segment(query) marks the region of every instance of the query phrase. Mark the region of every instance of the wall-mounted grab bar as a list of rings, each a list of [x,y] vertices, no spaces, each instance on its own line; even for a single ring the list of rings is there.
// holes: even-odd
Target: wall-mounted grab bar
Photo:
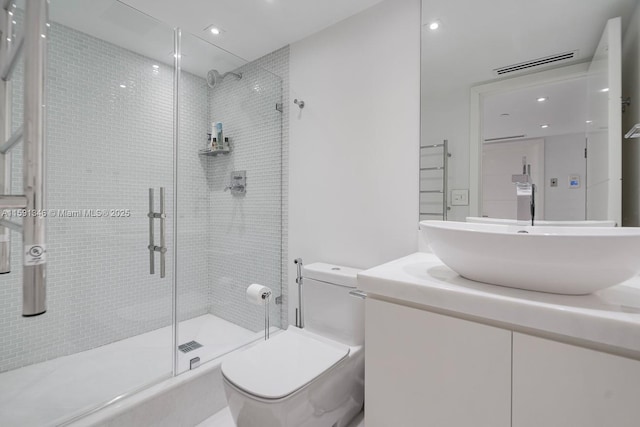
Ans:
[[[23,178],[26,201],[26,211],[36,213],[23,219],[23,316],[34,316],[46,312],[46,267],[45,216],[38,214],[44,211],[45,206],[44,201],[45,191],[44,174],[45,90],[46,56],[46,24],[48,20],[48,0],[30,0],[26,2],[24,41],[25,56],[24,87],[24,132],[23,141],[24,155]]]
[[[0,208],[5,209],[25,209],[27,206],[27,197],[20,195],[0,195]]]
[[[165,205],[165,187],[160,187],[160,212],[158,213],[154,212],[154,190],[149,187],[149,211],[148,215],[149,221],[149,243],[148,248],[150,256],[150,274],[155,274],[155,252],[160,252],[160,277],[165,278],[165,255],[167,250],[166,247],[165,224],[166,220]],[[156,246],[154,242],[154,219],[160,219],[160,246]]]
[[[19,57],[22,49],[24,45],[25,39],[24,35],[20,35],[15,46],[12,50],[10,55],[4,63],[1,71],[0,76],[4,81],[10,80],[13,72],[18,62]]]
[[[11,94],[11,83],[8,81],[0,81],[0,141],[9,136],[11,119],[11,103],[9,94]],[[10,4],[5,4],[0,11],[0,30],[2,33],[0,36],[0,65],[9,55],[11,50],[12,38],[3,36],[6,34],[11,34],[13,25],[13,20],[9,13]],[[0,273],[5,274],[11,272],[11,227],[0,223]],[[7,151],[13,146],[5,143],[0,148],[0,167],[2,171],[0,174],[0,193],[3,195],[9,195],[11,191],[11,154]],[[0,195],[0,205],[4,206],[8,209],[17,209],[15,207],[7,206],[8,199],[2,200]],[[26,207],[26,197],[21,207],[17,207],[19,209]],[[21,227],[19,232],[22,232]]]
[[[46,309],[46,263],[45,218],[37,213],[45,211],[44,198],[45,193],[44,176],[45,87],[46,57],[46,25],[48,18],[48,0],[28,0],[26,4],[24,41],[25,57],[25,67],[23,143],[25,161],[23,166],[24,194],[26,198],[26,209],[37,214],[23,218],[23,316],[32,316],[44,313]]]
[[[0,226],[5,227],[14,231],[21,233],[23,232],[23,226],[20,224],[4,219],[0,219]]]
[[[24,30],[23,35],[12,46],[12,27],[13,23],[10,11],[11,2],[4,1],[0,16],[0,78],[0,137],[5,141],[0,148],[0,210],[15,209],[25,210],[22,225],[9,221],[3,216],[0,221],[0,273],[10,273],[10,230],[21,232],[23,237],[23,307],[22,314],[26,317],[39,315],[46,312],[46,257],[44,201],[45,189],[44,177],[45,157],[44,159],[46,43],[48,12],[48,0],[28,0],[26,4]],[[24,120],[22,129],[10,136],[11,119],[10,82],[11,76],[22,50],[25,50],[24,85]],[[11,185],[11,155],[7,152],[21,140],[23,140],[24,157],[23,170],[24,195],[10,195]]]
[[[23,132],[22,128],[18,129],[14,134],[9,137],[5,143],[0,146],[0,154],[4,154],[8,152],[15,145],[22,140],[23,136]]]

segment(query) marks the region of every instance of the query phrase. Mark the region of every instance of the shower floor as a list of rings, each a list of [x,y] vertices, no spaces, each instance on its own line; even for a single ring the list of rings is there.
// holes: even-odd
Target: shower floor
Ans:
[[[88,411],[108,401],[121,394],[140,389],[171,374],[171,326],[160,329],[86,351],[36,364],[0,374],[0,425],[4,427],[52,426]],[[263,336],[263,331],[253,332],[210,314],[179,322],[179,344],[196,341],[203,346],[185,354],[178,352],[179,372],[189,370],[189,361],[196,356],[204,362],[220,356]]]

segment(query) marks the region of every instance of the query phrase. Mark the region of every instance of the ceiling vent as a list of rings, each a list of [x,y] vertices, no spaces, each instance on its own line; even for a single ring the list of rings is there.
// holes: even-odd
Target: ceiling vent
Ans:
[[[526,137],[525,133],[520,135],[514,135],[510,136],[500,137],[485,139],[484,140],[485,143],[491,143],[507,141],[517,139],[525,138]]]
[[[578,57],[578,50],[573,50],[575,51],[566,52],[532,60],[495,69],[492,71],[498,76],[511,73],[529,70],[529,69],[546,66],[560,62],[565,62],[573,60]]]

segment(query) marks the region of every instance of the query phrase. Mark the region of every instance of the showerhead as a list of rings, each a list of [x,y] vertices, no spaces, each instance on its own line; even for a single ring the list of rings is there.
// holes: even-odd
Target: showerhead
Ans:
[[[207,77],[207,83],[209,87],[213,89],[216,85],[222,82],[228,75],[232,75],[238,80],[242,79],[242,73],[238,73],[228,72],[221,75],[217,70],[213,69],[208,72]]]

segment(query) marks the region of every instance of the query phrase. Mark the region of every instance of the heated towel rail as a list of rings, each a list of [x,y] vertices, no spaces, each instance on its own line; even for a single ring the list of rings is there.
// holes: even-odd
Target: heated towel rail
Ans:
[[[0,273],[11,272],[10,230],[22,233],[23,244],[22,254],[23,266],[23,317],[36,316],[46,312],[46,256],[45,227],[46,215],[44,202],[45,190],[44,176],[45,158],[44,142],[45,122],[45,82],[48,6],[48,0],[27,0],[26,4],[23,31],[17,38],[13,33],[13,1],[2,0],[0,4],[0,103],[0,138],[6,141],[0,145],[0,211]],[[23,50],[24,52],[24,119],[22,128],[11,134],[11,77]],[[21,139],[23,143],[23,195],[11,195],[11,150]],[[22,224],[10,220],[9,210],[19,210]]]
[[[448,203],[448,160],[451,155],[449,149],[448,140],[444,139],[442,143],[420,146],[420,159],[420,213],[419,211],[421,221],[425,217],[429,218],[440,217],[446,221],[449,208]],[[424,153],[428,150],[438,149],[442,147],[442,160],[440,164],[423,166]],[[424,201],[423,197],[434,196],[441,196],[442,211],[430,210],[423,210],[423,206],[430,206],[434,204],[433,199]],[[436,189],[423,189],[422,184],[423,180],[441,178],[442,182],[441,187]]]

